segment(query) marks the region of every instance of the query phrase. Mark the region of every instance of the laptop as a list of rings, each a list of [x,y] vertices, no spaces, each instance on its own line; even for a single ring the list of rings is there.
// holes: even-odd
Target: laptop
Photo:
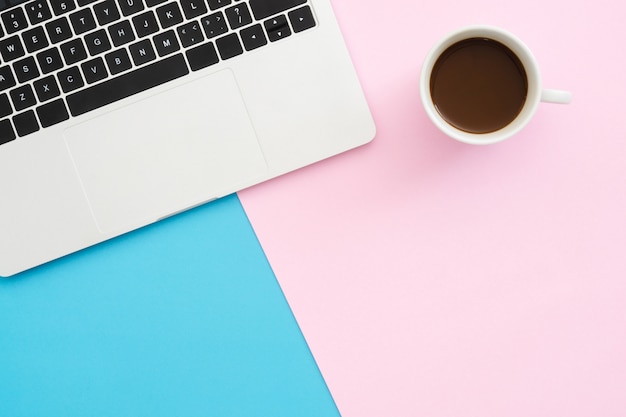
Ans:
[[[328,0],[0,0],[0,276],[8,276],[133,230],[172,215],[369,142],[375,136],[375,126]]]

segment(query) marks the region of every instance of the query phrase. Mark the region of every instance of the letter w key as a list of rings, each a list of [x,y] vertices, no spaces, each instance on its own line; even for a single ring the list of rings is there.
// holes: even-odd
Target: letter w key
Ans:
[[[4,61],[7,62],[18,58],[24,55],[25,53],[24,49],[17,34],[6,39],[0,40],[0,53]]]

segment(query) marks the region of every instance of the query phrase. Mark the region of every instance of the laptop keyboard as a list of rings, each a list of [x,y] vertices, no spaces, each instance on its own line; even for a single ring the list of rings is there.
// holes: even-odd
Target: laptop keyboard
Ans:
[[[313,27],[317,24],[306,0],[5,0],[0,1],[0,144],[19,138],[122,99],[280,40]]]

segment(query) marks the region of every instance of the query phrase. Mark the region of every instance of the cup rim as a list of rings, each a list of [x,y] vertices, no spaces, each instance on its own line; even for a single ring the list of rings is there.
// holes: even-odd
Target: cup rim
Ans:
[[[424,108],[429,117],[437,127],[449,136],[464,143],[475,144],[493,144],[504,140],[519,132],[529,122],[536,111],[541,98],[541,78],[537,63],[530,49],[518,38],[511,33],[498,27],[489,25],[470,25],[455,30],[442,37],[430,50],[424,60],[420,77],[420,94]],[[462,40],[477,37],[482,37],[495,40],[507,46],[517,55],[525,69],[527,75],[528,89],[526,100],[519,114],[511,123],[496,131],[488,133],[473,133],[461,130],[448,123],[439,113],[434,106],[430,92],[430,80],[433,67],[440,55],[450,46]]]

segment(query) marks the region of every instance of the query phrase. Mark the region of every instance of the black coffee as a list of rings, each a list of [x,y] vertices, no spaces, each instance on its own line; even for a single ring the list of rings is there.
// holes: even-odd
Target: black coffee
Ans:
[[[471,38],[459,42],[446,49],[438,59],[433,68],[430,83],[431,96],[437,110],[446,121],[457,128],[472,133],[488,133],[503,128],[516,118],[523,106],[527,95],[527,79],[525,70],[518,57],[506,46],[494,40],[479,38]]]

